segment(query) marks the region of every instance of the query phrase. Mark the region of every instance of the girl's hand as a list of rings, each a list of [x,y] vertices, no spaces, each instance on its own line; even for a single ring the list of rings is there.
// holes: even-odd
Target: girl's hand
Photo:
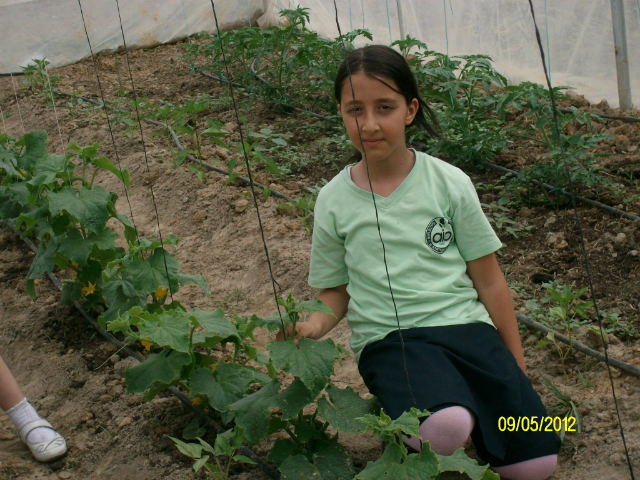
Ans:
[[[294,338],[296,345],[298,344],[300,338],[304,337],[316,340],[320,337],[319,327],[314,323],[306,321],[308,322],[298,322],[296,325],[296,330]],[[290,339],[292,335],[292,325],[290,324],[285,327],[286,334],[287,334],[286,338]],[[285,339],[282,329],[276,335],[276,341],[281,341]]]

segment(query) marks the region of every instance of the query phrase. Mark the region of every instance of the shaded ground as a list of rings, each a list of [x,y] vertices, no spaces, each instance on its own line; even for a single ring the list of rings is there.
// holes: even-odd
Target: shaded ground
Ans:
[[[0,417],[0,478],[143,479],[167,478],[174,479],[201,478],[165,435],[178,436],[193,415],[174,398],[161,396],[148,404],[138,395],[125,394],[123,372],[132,360],[123,360],[72,310],[60,306],[58,292],[45,280],[37,282],[38,299],[33,303],[24,290],[24,280],[33,256],[15,234],[0,230],[0,354],[10,366],[29,399],[67,437],[70,447],[67,457],[47,467],[36,463],[19,441],[5,415]],[[147,237],[157,234],[156,220],[147,184],[153,184],[163,234],[173,232],[182,239],[175,252],[184,272],[205,275],[213,296],[205,297],[194,285],[183,288],[176,297],[188,307],[211,308],[220,306],[230,313],[268,315],[275,310],[264,251],[248,187],[226,183],[218,174],[207,174],[208,182],[202,184],[186,166],[173,169],[174,145],[145,124],[144,129],[150,172],[148,177],[138,133],[124,134],[121,124],[116,127],[117,150],[123,168],[129,168],[132,180],[131,207],[137,226]],[[559,389],[577,403],[583,418],[583,433],[567,433],[555,479],[606,478],[628,478],[607,372],[603,365],[579,353],[569,359],[567,378],[558,367],[558,355],[551,348],[535,349],[538,336],[522,330],[529,376],[548,407],[557,401],[541,382],[540,375],[551,378]],[[508,217],[531,229],[529,236],[500,235],[506,245],[499,260],[511,286],[516,308],[530,314],[523,301],[546,295],[541,283],[556,280],[582,287],[588,285],[572,210],[553,210],[536,201],[530,206],[512,206]],[[628,328],[640,329],[640,268],[638,223],[618,219],[595,209],[579,207],[599,305],[603,310],[618,313]],[[244,115],[253,131],[268,127],[276,133],[290,134],[288,149],[273,151],[273,159],[292,170],[292,175],[277,180],[260,171],[256,179],[296,199],[323,179],[329,180],[346,163],[338,132],[328,130],[322,122],[275,112],[256,99]],[[292,288],[297,299],[310,299],[317,293],[306,284],[311,244],[305,221],[277,207],[279,200],[260,198],[260,211],[276,280],[287,294]],[[192,72],[179,58],[182,52],[176,45],[130,53],[138,95],[157,102],[184,103],[204,93],[223,100],[226,89]],[[114,152],[104,118],[98,110],[56,100],[63,143],[102,144],[101,152],[114,160]],[[640,141],[640,125],[609,122],[605,127],[614,134],[614,140],[603,147],[614,154],[600,160],[617,180],[626,182],[629,196],[638,193],[637,168],[640,158],[632,146]],[[639,379],[612,371],[628,445],[637,469],[640,464]],[[51,151],[61,152],[55,115],[40,95],[21,92],[19,100],[26,130],[47,129]],[[59,69],[61,90],[99,97],[91,61]],[[113,56],[98,57],[98,67],[106,98],[114,99],[120,86],[126,89],[124,59],[120,54],[116,64]],[[379,455],[379,441],[367,435],[344,437],[357,465],[362,466]],[[497,163],[517,169],[538,161],[541,151],[522,142],[496,158]],[[1,78],[0,95],[8,132],[16,137],[23,134],[9,79]],[[480,171],[472,173],[483,203],[495,203],[500,196],[498,174]],[[613,340],[609,355],[638,366],[640,354],[636,336]],[[362,394],[367,393],[351,357],[336,372],[334,383],[341,387],[349,385]],[[239,139],[230,104],[222,101],[205,115],[225,123],[233,141]],[[104,177],[102,186],[119,194],[118,210],[130,214],[122,186],[114,178]],[[235,154],[205,143],[203,157],[224,160]],[[233,479],[261,479],[267,477],[253,467],[234,471]],[[348,346],[349,330],[344,322],[330,334],[335,341]],[[609,195],[608,200],[632,210],[637,204]],[[264,346],[272,337],[260,331],[257,342]],[[271,443],[267,441],[255,450],[265,455]],[[595,345],[584,329],[579,339]]]

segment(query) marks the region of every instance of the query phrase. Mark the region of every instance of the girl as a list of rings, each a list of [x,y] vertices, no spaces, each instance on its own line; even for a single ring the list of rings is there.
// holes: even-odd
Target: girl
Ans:
[[[480,457],[504,478],[533,480],[549,478],[555,468],[560,441],[555,432],[500,432],[498,417],[543,417],[547,413],[526,375],[526,367],[514,310],[509,291],[494,254],[502,245],[485,217],[470,178],[454,166],[406,147],[405,127],[418,124],[434,135],[436,122],[433,113],[419,96],[417,84],[404,57],[389,47],[374,45],[352,51],[338,70],[334,93],[350,140],[365,159],[344,169],[321,190],[316,202],[309,280],[310,286],[322,289],[318,298],[331,307],[336,317],[314,312],[306,322],[298,323],[294,337],[322,338],[349,312],[348,323],[352,330],[351,344],[364,382],[393,419],[415,406],[433,412],[420,426],[422,441],[429,441],[434,451],[447,456],[465,444],[470,434]],[[404,437],[406,443],[418,451],[421,447],[420,439]]]

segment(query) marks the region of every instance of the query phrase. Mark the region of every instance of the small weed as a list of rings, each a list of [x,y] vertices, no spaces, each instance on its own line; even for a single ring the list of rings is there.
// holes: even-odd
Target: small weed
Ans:
[[[547,409],[550,416],[557,417],[564,419],[575,418],[575,428],[577,433],[581,433],[582,429],[581,423],[581,417],[577,407],[581,404],[575,402],[567,395],[561,392],[556,386],[553,381],[541,374],[542,384],[556,397],[556,403]],[[564,426],[564,422],[562,422],[563,429],[558,433],[563,440],[565,435]]]

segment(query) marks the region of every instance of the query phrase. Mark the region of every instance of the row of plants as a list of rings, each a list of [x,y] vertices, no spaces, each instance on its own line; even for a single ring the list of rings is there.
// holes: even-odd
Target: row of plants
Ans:
[[[263,351],[255,346],[254,330],[261,327],[272,331],[299,321],[302,312],[332,312],[318,300],[296,303],[291,294],[277,301],[284,311],[266,318],[230,316],[221,311],[189,310],[173,297],[183,284],[194,283],[209,295],[206,281],[201,276],[181,273],[179,263],[165,247],[178,244],[178,238],[170,234],[163,243],[138,236],[132,221],[116,210],[117,195],[95,183],[103,170],[119,178],[129,190],[130,175],[99,154],[99,144],[83,147],[73,144],[66,155],[47,154],[47,132],[34,130],[18,140],[0,134],[0,218],[22,236],[37,239],[40,246],[27,275],[27,292],[35,298],[35,280],[47,272],[60,271],[65,277],[61,301],[67,305],[79,300],[107,330],[124,337],[127,345],[138,343],[147,352],[144,362],[126,370],[125,377],[129,393],[144,392],[147,401],[173,385],[190,394],[194,404],[198,404],[228,430],[216,437],[213,447],[203,439],[207,431],[193,424],[183,433],[184,440],[174,439],[180,450],[195,460],[194,469],[206,468],[213,478],[227,478],[231,462],[252,462],[235,451],[242,444],[257,445],[269,435],[278,436],[267,458],[276,465],[283,478],[368,479],[386,475],[420,479],[438,478],[439,472],[451,470],[465,472],[473,479],[491,479],[499,476],[465,456],[462,448],[450,457],[437,456],[425,442],[420,454],[409,454],[399,435],[419,435],[419,418],[429,413],[414,410],[393,421],[382,412],[375,398],[364,400],[350,388],[340,389],[330,381],[336,361],[341,362],[346,350],[329,339],[270,342]],[[344,446],[338,442],[339,433],[355,433],[371,431],[388,443],[381,458],[357,472]]]
[[[572,107],[568,113],[558,112],[560,128],[555,132],[549,91],[541,85],[529,82],[512,85],[493,67],[491,57],[484,55],[467,55],[452,57],[429,49],[422,41],[408,37],[393,43],[407,58],[421,88],[421,94],[431,105],[442,128],[442,138],[432,139],[418,129],[408,134],[408,141],[425,143],[428,152],[462,166],[492,159],[496,153],[505,150],[518,139],[525,139],[547,147],[547,155],[536,164],[525,168],[520,176],[510,178],[507,188],[521,198],[523,189],[529,203],[533,197],[531,180],[537,180],[561,189],[569,188],[564,165],[569,167],[572,183],[585,192],[596,184],[610,188],[615,194],[624,195],[622,187],[601,174],[601,169],[594,164],[598,155],[594,151],[602,141],[613,138],[607,133],[595,133],[591,127],[593,122],[602,121],[599,117]],[[309,19],[308,8],[281,11],[284,27],[273,27],[263,30],[251,27],[220,33],[227,60],[233,73],[233,80],[243,83],[251,94],[260,96],[283,108],[291,106],[301,107],[338,119],[333,93],[333,80],[339,64],[344,58],[343,43],[349,49],[354,48],[353,40],[359,37],[373,41],[370,31],[357,30],[331,40],[323,38],[308,28]],[[198,58],[204,59],[204,66],[224,78],[225,67],[219,39],[216,35],[201,34],[200,40],[185,44],[186,56],[192,67]],[[558,86],[553,89],[557,100],[570,100],[562,92],[572,87]],[[267,82],[259,81],[254,73],[260,74]],[[561,195],[552,202],[562,201]]]

